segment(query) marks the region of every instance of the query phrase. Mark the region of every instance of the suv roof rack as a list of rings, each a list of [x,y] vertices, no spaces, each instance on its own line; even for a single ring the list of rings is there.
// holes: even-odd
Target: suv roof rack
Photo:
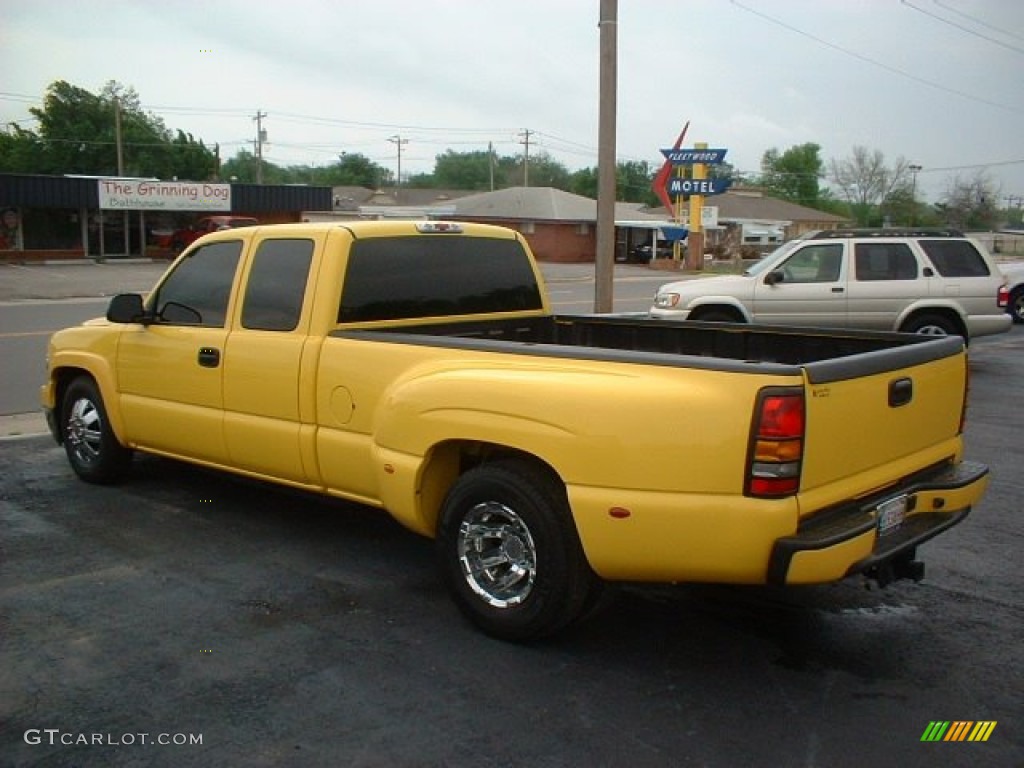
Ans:
[[[868,238],[873,237],[885,238],[894,237],[940,237],[959,238],[964,237],[963,232],[950,228],[932,228],[893,227],[889,228],[852,228],[829,230],[820,230],[806,235],[806,239]]]

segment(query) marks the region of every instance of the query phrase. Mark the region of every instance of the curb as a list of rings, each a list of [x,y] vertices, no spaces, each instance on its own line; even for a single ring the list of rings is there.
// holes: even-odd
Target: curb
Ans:
[[[48,428],[45,417],[42,413],[26,413],[22,414],[4,415],[0,416],[0,440],[15,439],[40,436],[49,434]]]

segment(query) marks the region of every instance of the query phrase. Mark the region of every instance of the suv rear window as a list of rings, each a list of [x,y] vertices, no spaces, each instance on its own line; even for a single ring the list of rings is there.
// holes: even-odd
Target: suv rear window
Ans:
[[[940,274],[945,277],[982,277],[991,275],[989,269],[983,257],[969,241],[963,240],[920,240],[919,243]]]
[[[525,250],[517,240],[444,235],[422,235],[413,237],[375,238],[355,241],[351,247],[338,321],[352,322],[534,310],[543,308],[540,291]]]

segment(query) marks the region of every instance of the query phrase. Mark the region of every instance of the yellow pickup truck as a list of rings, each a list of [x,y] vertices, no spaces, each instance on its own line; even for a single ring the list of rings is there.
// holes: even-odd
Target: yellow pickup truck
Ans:
[[[54,334],[41,399],[55,437],[82,480],[105,484],[122,478],[136,449],[380,507],[411,530],[435,538],[441,569],[456,603],[481,629],[497,637],[519,640],[556,632],[588,611],[606,581],[684,581],[782,585],[832,582],[860,572],[879,581],[923,576],[916,546],[961,521],[985,491],[988,468],[961,459],[968,370],[962,340],[905,334],[665,321],[625,316],[553,314],[539,270],[521,234],[481,224],[406,221],[260,226],[208,234],[181,254],[149,295],[123,294],[112,298],[106,317]]]

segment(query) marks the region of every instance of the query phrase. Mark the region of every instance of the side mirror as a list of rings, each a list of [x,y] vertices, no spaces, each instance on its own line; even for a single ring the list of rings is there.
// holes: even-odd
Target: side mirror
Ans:
[[[108,321],[116,323],[148,323],[151,319],[146,312],[141,295],[132,293],[116,294],[111,300],[106,315]]]
[[[766,275],[763,282],[767,285],[775,285],[784,281],[784,273],[780,270],[773,270]]]

